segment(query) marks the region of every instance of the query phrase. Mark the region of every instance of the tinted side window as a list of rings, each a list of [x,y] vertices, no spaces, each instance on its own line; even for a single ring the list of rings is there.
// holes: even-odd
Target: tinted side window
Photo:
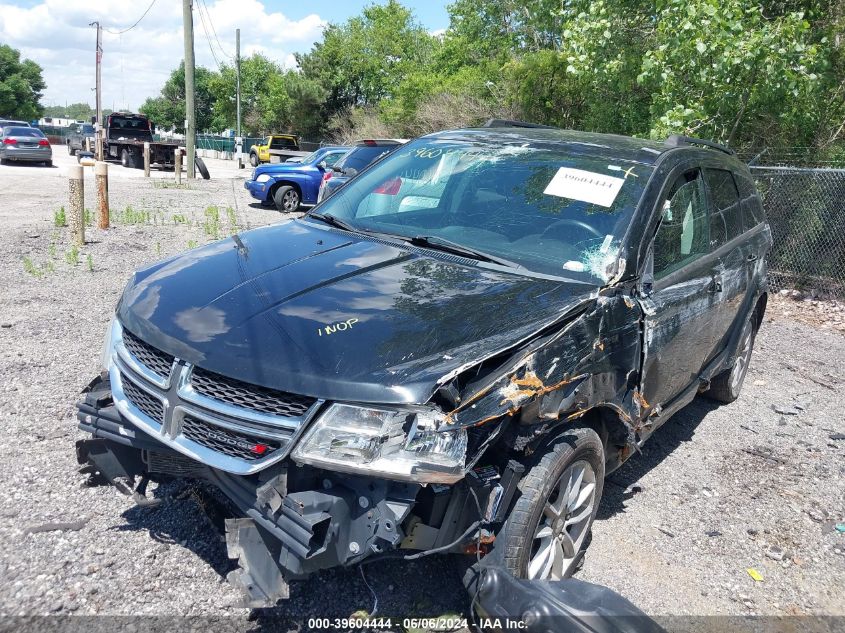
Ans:
[[[710,239],[711,245],[714,249],[729,241],[743,232],[743,222],[740,208],[738,191],[731,172],[717,169],[704,169],[704,177],[710,192],[712,206],[710,216]]]
[[[673,185],[667,198],[662,205],[662,218],[654,242],[654,277],[659,279],[693,261],[709,251],[709,235],[703,182],[699,172],[695,170],[683,174]]]
[[[735,180],[738,185],[743,216],[744,227],[747,230],[765,221],[765,216],[761,198],[753,182],[747,177],[741,174],[734,174]]]
[[[333,166],[337,161],[345,155],[345,150],[340,152],[328,153],[324,156],[323,160],[326,164],[329,167]]]

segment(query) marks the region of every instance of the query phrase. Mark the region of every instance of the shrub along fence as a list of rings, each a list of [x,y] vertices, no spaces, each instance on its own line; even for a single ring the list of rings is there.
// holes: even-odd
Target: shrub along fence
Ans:
[[[770,285],[775,291],[785,287],[813,289],[825,294],[845,296],[845,169],[768,166],[752,166],[751,170],[757,182],[772,231],[774,243],[768,260]]]

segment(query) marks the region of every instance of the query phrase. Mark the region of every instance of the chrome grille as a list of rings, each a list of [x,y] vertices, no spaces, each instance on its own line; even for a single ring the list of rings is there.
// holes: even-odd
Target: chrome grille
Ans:
[[[123,343],[127,351],[139,361],[143,365],[156,374],[165,378],[169,376],[174,359],[174,357],[151,346],[124,329],[123,332]]]
[[[164,418],[164,410],[162,401],[148,393],[133,383],[125,374],[121,374],[121,380],[124,393],[129,401],[145,414],[160,424],[163,424]]]
[[[295,417],[303,415],[316,401],[314,398],[278,391],[229,378],[195,366],[191,378],[191,385],[197,393],[239,407],[250,409],[264,413],[285,417]]]
[[[225,428],[210,424],[192,417],[188,416],[183,418],[181,432],[183,436],[212,450],[234,457],[250,461],[265,457],[280,448],[281,444],[276,441],[253,437],[243,433],[239,433]]]

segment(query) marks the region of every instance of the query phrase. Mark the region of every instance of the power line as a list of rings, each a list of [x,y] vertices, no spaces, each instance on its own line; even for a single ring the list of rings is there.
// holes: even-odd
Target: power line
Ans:
[[[213,47],[209,34],[209,32],[206,26],[205,19],[199,5],[197,7],[203,31],[207,40],[211,54],[218,68],[222,73],[222,65],[218,59]]]
[[[234,58],[223,46],[220,41],[215,28],[207,5],[204,0],[200,0],[200,4],[202,8],[204,8],[208,21],[217,44],[222,56],[230,60],[234,60]]]
[[[111,34],[116,35],[120,35],[136,27],[146,16],[155,4],[157,0],[152,0],[150,4],[144,12],[134,24],[125,29],[117,31],[113,31],[108,29],[103,28],[103,30]]]

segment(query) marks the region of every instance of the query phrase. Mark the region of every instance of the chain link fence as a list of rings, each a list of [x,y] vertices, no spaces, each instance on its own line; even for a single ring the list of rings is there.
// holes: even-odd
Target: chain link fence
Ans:
[[[795,288],[815,290],[822,294],[845,296],[845,169],[772,166],[752,166],[751,170],[761,195],[773,236],[773,247],[768,259],[770,287],[776,291],[783,288]]]

